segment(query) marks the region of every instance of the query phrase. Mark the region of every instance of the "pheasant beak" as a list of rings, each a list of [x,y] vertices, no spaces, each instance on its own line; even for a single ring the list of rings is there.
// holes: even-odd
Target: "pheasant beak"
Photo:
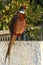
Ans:
[[[26,9],[28,9],[28,6],[26,6]]]

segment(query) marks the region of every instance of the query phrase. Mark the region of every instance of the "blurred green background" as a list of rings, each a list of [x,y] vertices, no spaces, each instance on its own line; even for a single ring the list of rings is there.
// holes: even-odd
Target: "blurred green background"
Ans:
[[[25,11],[26,17],[26,31],[22,34],[26,34],[24,35],[27,36],[26,40],[28,38],[30,40],[40,40],[40,37],[43,36],[43,0],[0,0],[0,31],[3,30],[9,30],[10,22],[12,18],[17,12],[19,9],[21,5],[25,5],[29,8]]]

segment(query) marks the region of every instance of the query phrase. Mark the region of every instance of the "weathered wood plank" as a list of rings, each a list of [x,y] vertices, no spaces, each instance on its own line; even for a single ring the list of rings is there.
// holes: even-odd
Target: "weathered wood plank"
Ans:
[[[0,35],[6,34],[10,34],[10,31],[8,30],[2,30],[1,32],[0,30]]]

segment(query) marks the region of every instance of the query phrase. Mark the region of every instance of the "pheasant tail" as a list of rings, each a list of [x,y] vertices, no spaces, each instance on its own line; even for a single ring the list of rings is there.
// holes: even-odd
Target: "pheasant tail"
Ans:
[[[5,63],[8,55],[10,58],[10,52],[15,40],[16,40],[17,36],[13,34],[10,41],[7,52],[6,54],[5,61]]]

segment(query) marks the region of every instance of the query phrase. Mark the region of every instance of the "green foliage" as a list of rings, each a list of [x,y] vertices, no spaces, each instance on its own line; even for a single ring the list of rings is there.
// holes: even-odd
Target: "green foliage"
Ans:
[[[0,4],[0,30],[8,30],[10,25],[10,22],[12,18],[17,12],[18,11],[21,5],[26,5],[29,8],[25,11],[25,14],[26,14],[26,30],[27,31],[26,34],[27,36],[29,36],[31,39],[38,40],[39,39],[39,36],[38,35],[39,35],[40,31],[42,31],[43,32],[43,29],[41,25],[42,22],[43,22],[43,8],[41,4],[37,4],[37,3],[35,3],[35,0],[32,0],[32,2],[30,2],[30,0],[3,0],[3,1],[0,1],[1,4]],[[40,0],[41,3],[43,2],[43,0]],[[37,37],[38,36],[38,37]],[[36,39],[37,38],[37,39]]]

